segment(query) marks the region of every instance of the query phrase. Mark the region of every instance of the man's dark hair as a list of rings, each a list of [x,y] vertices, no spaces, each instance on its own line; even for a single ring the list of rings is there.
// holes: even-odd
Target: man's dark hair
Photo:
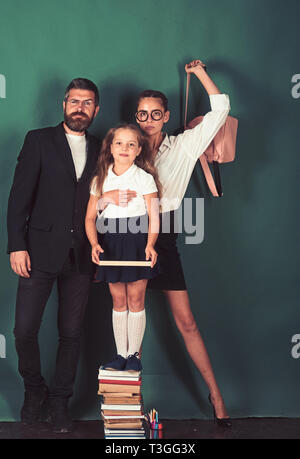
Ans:
[[[99,92],[97,86],[90,80],[83,78],[74,78],[69,84],[66,89],[64,99],[66,101],[68,97],[70,89],[80,89],[89,90],[95,93],[95,105],[97,106],[99,103]]]
[[[156,98],[160,99],[165,111],[168,111],[168,100],[166,96],[162,92],[154,90],[145,90],[139,95],[138,99],[138,103],[139,105],[139,101],[144,98]]]

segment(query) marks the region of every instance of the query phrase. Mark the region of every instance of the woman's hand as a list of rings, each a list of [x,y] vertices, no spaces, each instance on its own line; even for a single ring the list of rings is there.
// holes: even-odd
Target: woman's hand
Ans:
[[[100,258],[99,260],[99,255],[100,253],[104,253],[104,251],[100,245],[98,244],[94,244],[92,247],[92,261],[97,264],[99,264]]]
[[[196,70],[202,69],[206,70],[206,65],[200,60],[194,60],[187,64],[185,65],[185,69],[186,73],[195,73]]]
[[[157,253],[152,245],[147,245],[145,250],[146,258],[147,262],[148,261],[150,257],[151,261],[151,268],[153,268],[157,261]]]
[[[185,70],[187,74],[194,73],[195,75],[203,85],[209,96],[214,95],[221,94],[221,91],[219,89],[212,80],[206,71],[206,65],[200,60],[194,60],[187,64],[185,66]]]
[[[136,197],[137,193],[133,190],[124,190],[116,189],[114,190],[108,191],[106,192],[101,196],[98,209],[103,210],[106,206],[107,204],[111,203],[121,207],[125,207],[128,206],[129,201]]]

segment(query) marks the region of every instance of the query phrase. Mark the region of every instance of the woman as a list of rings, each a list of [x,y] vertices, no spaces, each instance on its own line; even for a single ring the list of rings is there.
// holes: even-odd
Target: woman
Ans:
[[[156,246],[161,268],[164,273],[148,283],[148,287],[162,289],[169,303],[177,326],[183,337],[187,350],[208,386],[210,392],[209,400],[213,406],[214,414],[218,424],[229,428],[231,424],[220,391],[217,385],[205,346],[192,313],[181,264],[176,245],[177,235],[174,231],[174,212],[180,205],[183,198],[196,162],[206,149],[227,118],[230,108],[228,95],[222,94],[206,72],[204,64],[199,60],[195,60],[185,66],[185,72],[194,74],[202,84],[209,95],[212,110],[206,114],[201,124],[177,136],[169,136],[161,131],[170,118],[167,97],[159,91],[144,91],[139,97],[136,116],[136,120],[142,130],[146,135],[152,149],[162,189],[162,222],[164,218],[171,219],[171,230],[169,234],[160,233]],[[125,205],[136,196],[130,189],[120,194],[118,189],[102,197],[109,202],[113,201],[119,205]]]

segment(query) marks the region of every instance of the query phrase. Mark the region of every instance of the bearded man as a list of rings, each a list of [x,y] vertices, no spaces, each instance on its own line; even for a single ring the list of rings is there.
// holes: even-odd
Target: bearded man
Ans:
[[[19,371],[23,379],[25,388],[25,398],[21,413],[21,422],[31,424],[40,420],[47,405],[48,419],[52,422],[54,432],[71,432],[72,422],[68,412],[68,400],[72,395],[79,355],[82,324],[93,272],[89,243],[85,233],[84,221],[89,195],[89,186],[96,163],[99,150],[99,141],[86,131],[99,111],[99,93],[96,85],[91,80],[76,78],[68,85],[63,102],[64,121],[57,126],[30,131],[26,136],[16,167],[8,204],[8,250],[11,267],[19,277],[18,284],[14,333],[19,363]],[[38,335],[44,310],[55,281],[58,289],[58,325],[59,343],[57,353],[55,374],[52,387],[49,389],[41,373],[41,367]]]

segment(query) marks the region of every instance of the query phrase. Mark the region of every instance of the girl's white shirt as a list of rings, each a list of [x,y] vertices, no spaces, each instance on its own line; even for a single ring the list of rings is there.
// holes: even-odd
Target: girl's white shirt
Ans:
[[[120,175],[116,175],[113,171],[113,165],[110,165],[107,176],[104,181],[103,188],[103,193],[117,189],[124,190],[130,189],[136,191],[137,196],[130,201],[126,207],[121,207],[111,203],[108,205],[100,215],[101,218],[120,218],[141,216],[146,214],[147,210],[144,196],[158,191],[153,176],[137,166],[133,163],[131,167],[127,171]],[[96,190],[95,181],[95,176],[91,182],[90,193],[95,196],[99,196]]]

